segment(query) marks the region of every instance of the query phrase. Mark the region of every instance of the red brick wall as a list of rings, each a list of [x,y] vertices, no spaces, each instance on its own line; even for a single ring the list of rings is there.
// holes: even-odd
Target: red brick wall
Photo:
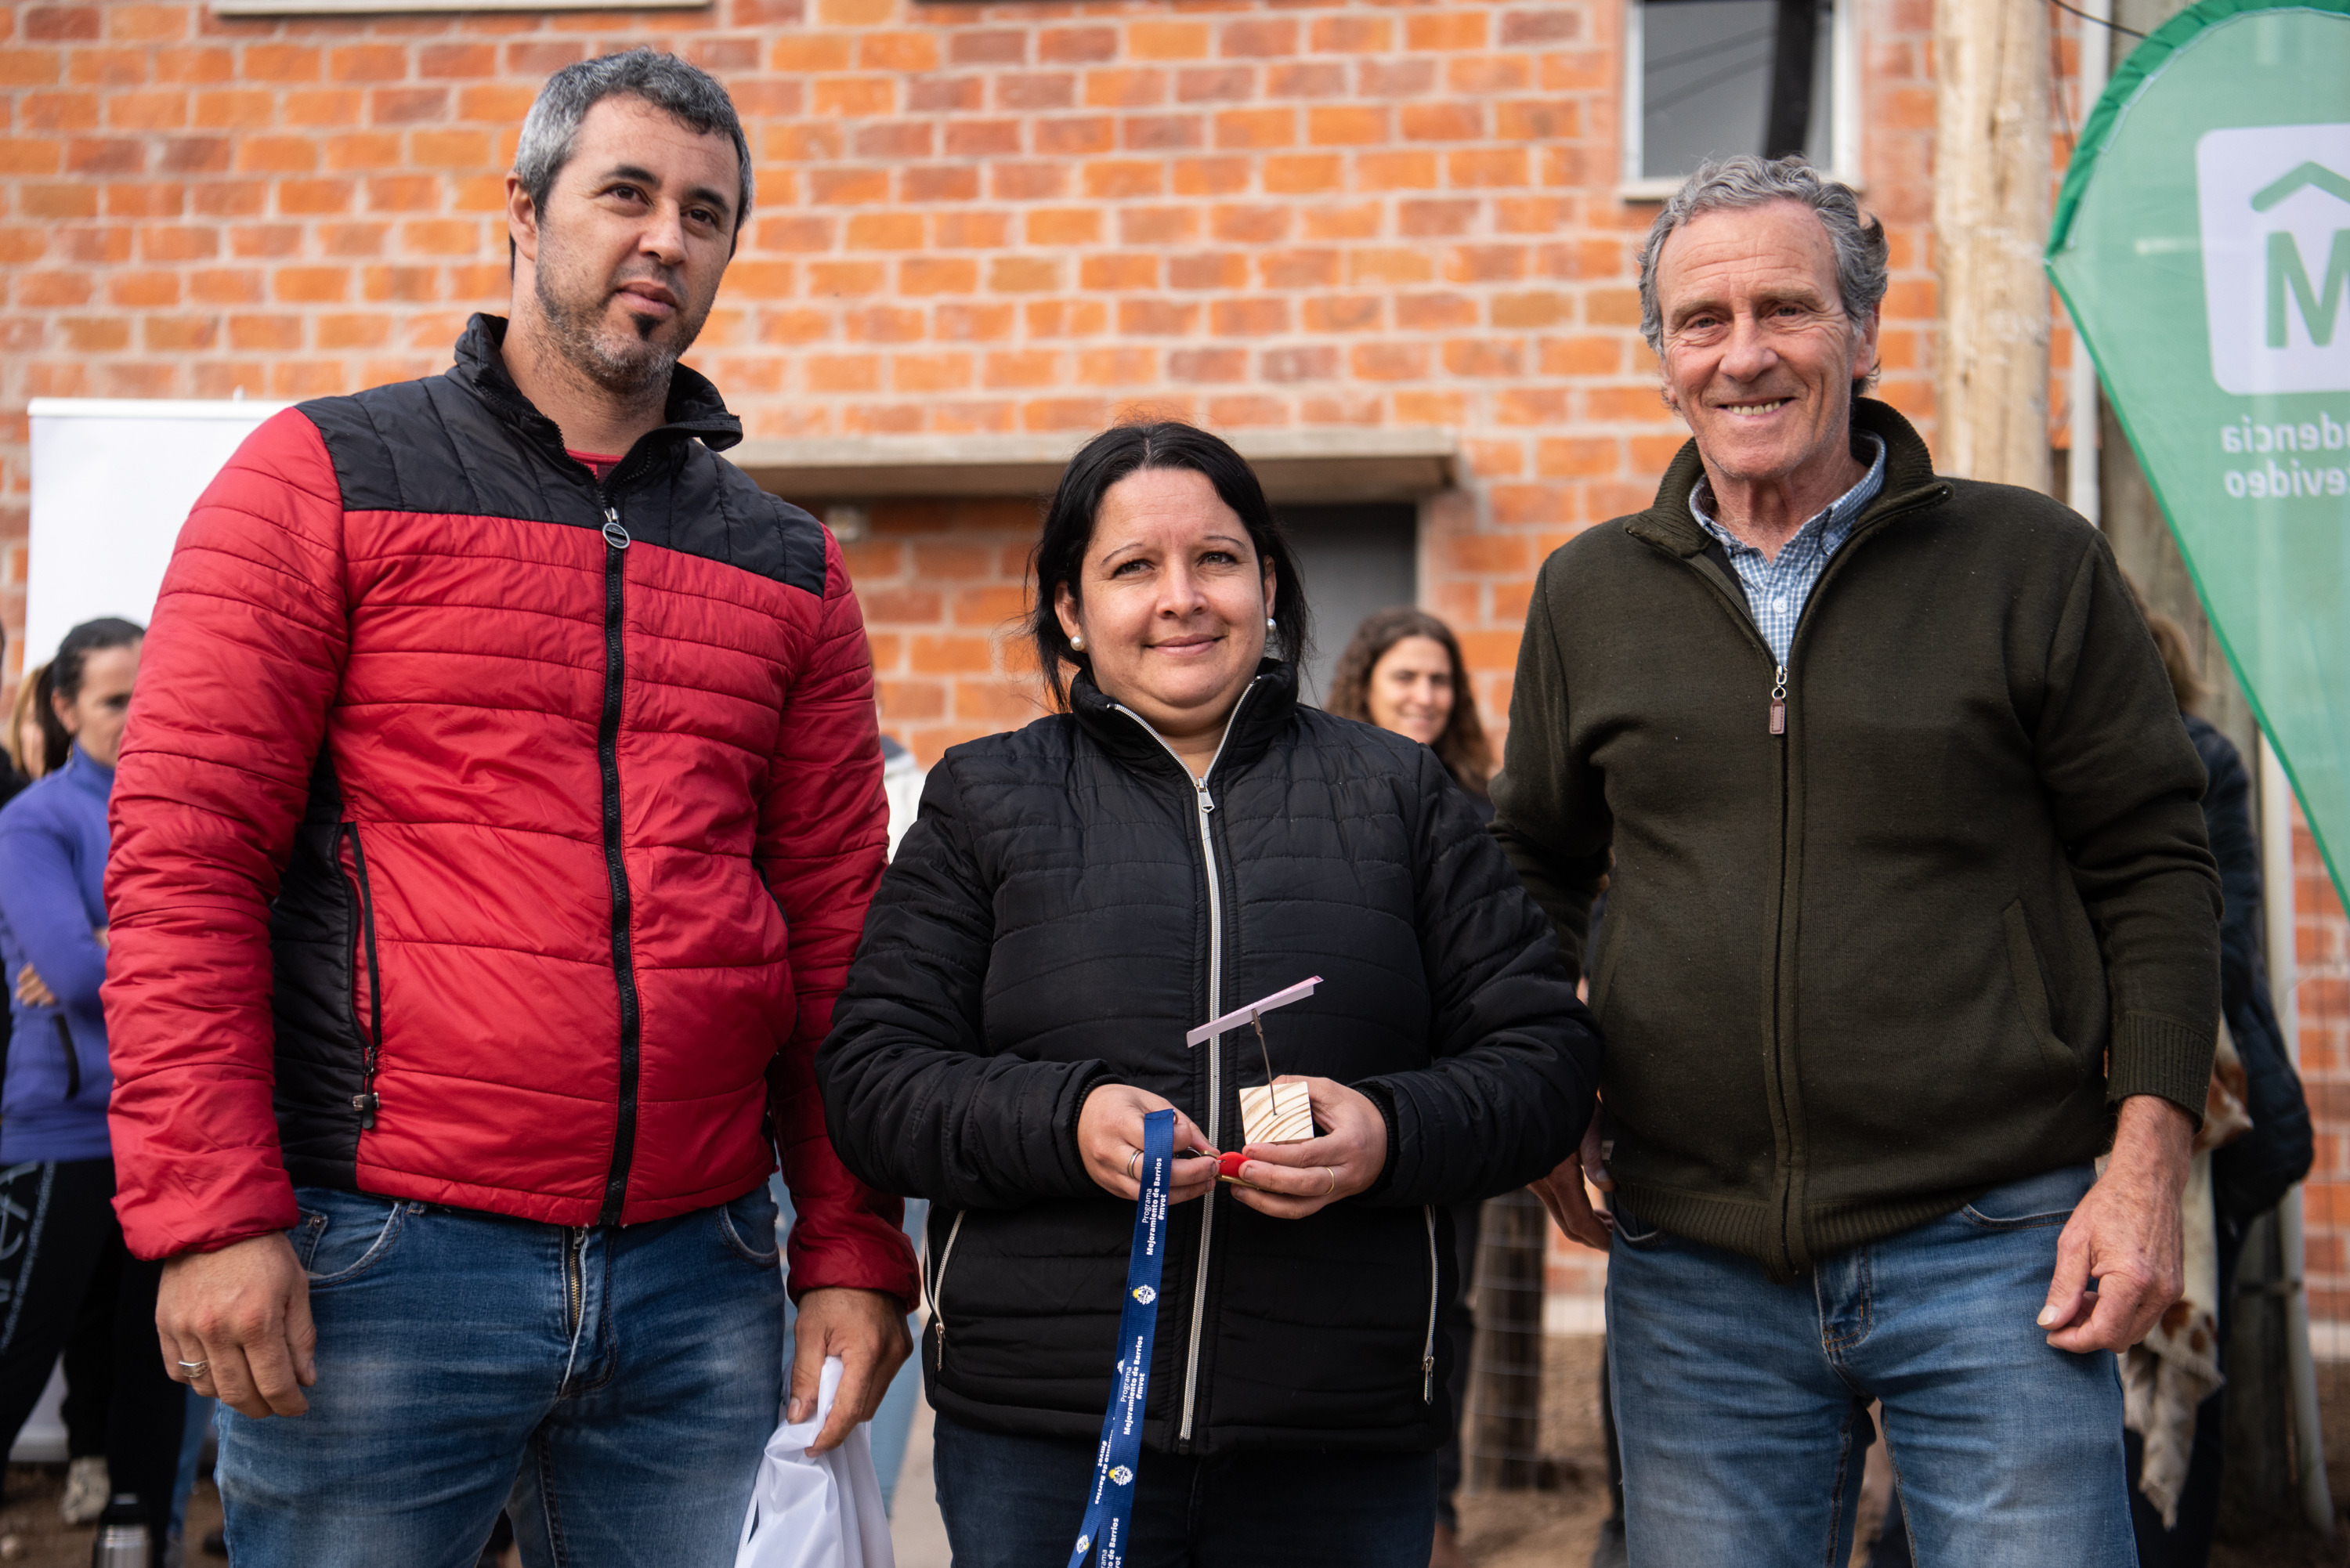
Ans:
[[[1025,605],[1026,558],[1035,541],[1041,511],[1032,501],[901,501],[873,504],[868,537],[843,547],[863,606],[878,672],[883,726],[918,749],[925,761],[953,740],[1022,725],[1045,711],[1015,624]]]
[[[1465,483],[1429,508],[1425,601],[1460,625],[1498,722],[1533,565],[1575,527],[1642,504],[1679,440],[1638,337],[1631,257],[1653,209],[1617,201],[1620,0],[1365,4],[1180,0],[986,6],[885,0],[723,0],[706,12],[230,22],[188,4],[26,0],[0,8],[0,622],[22,629],[28,398],[44,395],[297,397],[436,370],[468,311],[499,306],[505,290],[500,183],[521,114],[546,73],[586,54],[647,42],[685,52],[729,82],[754,134],[762,201],[699,356],[759,435],[1078,431],[1146,406],[1225,427],[1441,424],[1461,433]],[[1015,504],[882,504],[850,559],[866,596],[889,722],[924,755],[1034,711],[1004,622],[1016,612],[1032,514]],[[1892,234],[1883,394],[1932,428],[1930,0],[1862,0],[1866,197]],[[2320,1314],[2350,1316],[2350,931],[2319,874],[2303,877],[2303,1033],[2327,1182],[2312,1187],[2313,1254],[2326,1271]]]
[[[759,435],[1081,431],[1146,406],[1223,426],[1445,425],[1461,433],[1468,479],[1431,511],[1424,599],[1461,626],[1488,711],[1500,717],[1532,566],[1575,527],[1643,504],[1681,433],[1656,400],[1652,361],[1638,339],[1631,257],[1653,209],[1617,201],[1620,0],[1293,4],[1250,0],[973,6],[896,0],[723,0],[708,12],[229,21],[191,5],[35,0],[0,6],[0,254],[7,296],[0,317],[0,620],[21,627],[26,400],[48,395],[292,397],[344,390],[438,369],[466,312],[500,304],[505,286],[499,183],[521,115],[546,73],[583,55],[648,41],[688,54],[727,81],[751,125],[761,202],[698,355]],[[1928,0],[1864,0],[1867,199],[1890,223],[1896,271],[1884,341],[1887,397],[1921,417],[1930,413],[1933,293],[1926,229],[1932,119]],[[883,672],[908,739],[923,754],[1018,716],[1016,667],[972,652],[974,603],[1004,603],[1016,579],[1003,557],[967,588],[927,581],[911,513],[879,522],[869,551]],[[1019,528],[990,509],[992,550]]]
[[[2311,1316],[2337,1323],[2350,1322],[2350,924],[2305,825],[2295,835],[2296,956],[2301,1068],[2315,1129],[2315,1161],[2303,1195]],[[2350,1353],[2350,1343],[2332,1346],[2334,1354]]]

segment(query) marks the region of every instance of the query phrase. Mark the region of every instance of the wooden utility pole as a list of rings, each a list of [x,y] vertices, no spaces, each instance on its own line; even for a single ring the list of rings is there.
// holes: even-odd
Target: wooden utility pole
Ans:
[[[2051,475],[2047,405],[2051,299],[2042,261],[2051,212],[2050,35],[2045,0],[1935,0],[1935,36],[1938,111],[1934,218],[1940,310],[1936,467],[1946,473],[2048,490]]]

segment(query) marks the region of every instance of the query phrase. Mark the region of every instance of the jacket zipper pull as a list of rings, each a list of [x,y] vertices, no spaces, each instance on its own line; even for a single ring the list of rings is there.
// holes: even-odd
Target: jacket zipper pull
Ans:
[[[1769,732],[1773,735],[1783,735],[1786,732],[1787,689],[1788,671],[1785,664],[1776,666],[1774,682],[1769,707]]]
[[[362,1130],[369,1130],[374,1127],[380,1103],[379,1096],[371,1091],[353,1096],[350,1104],[360,1115],[360,1124]]]
[[[603,536],[613,550],[625,550],[631,542],[630,536],[621,524],[617,509],[608,504],[604,509],[607,521],[602,530]]]

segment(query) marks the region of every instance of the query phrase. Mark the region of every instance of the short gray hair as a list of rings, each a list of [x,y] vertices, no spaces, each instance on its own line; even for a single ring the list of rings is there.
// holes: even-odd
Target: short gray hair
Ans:
[[[1672,234],[1703,212],[1754,208],[1781,201],[1794,201],[1813,209],[1824,225],[1835,254],[1839,294],[1846,317],[1858,325],[1876,312],[1887,288],[1887,244],[1882,223],[1862,213],[1857,194],[1849,186],[1824,176],[1799,155],[1768,161],[1750,154],[1705,161],[1675,192],[1655,219],[1640,254],[1638,280],[1642,334],[1661,362],[1664,327],[1657,288],[1658,265],[1664,244]]]
[[[524,121],[513,171],[536,208],[544,212],[553,183],[573,154],[579,128],[590,108],[606,98],[623,95],[640,99],[702,135],[725,133],[738,152],[738,202],[733,223],[737,239],[753,205],[754,176],[748,146],[738,115],[724,88],[706,72],[673,56],[640,47],[625,52],[577,62],[554,74],[542,88]]]

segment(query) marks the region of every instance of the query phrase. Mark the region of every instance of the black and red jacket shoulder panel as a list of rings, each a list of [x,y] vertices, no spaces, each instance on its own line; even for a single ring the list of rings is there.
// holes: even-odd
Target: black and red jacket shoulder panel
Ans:
[[[571,1225],[649,1220],[713,1205],[756,1187],[780,1143],[795,1198],[794,1290],[844,1283],[913,1294],[896,1202],[857,1183],[833,1155],[809,1073],[883,859],[886,828],[868,653],[837,547],[811,515],[764,493],[718,454],[741,431],[706,379],[679,368],[665,422],[599,483],[507,380],[496,350],[504,323],[476,317],[447,375],[302,405],[262,425],[206,491],[181,535],[151,627],[114,798],[108,1011],[118,1087],[112,1115],[125,1233],[145,1257],[215,1246],[294,1221],[292,1184],[315,1183]]]

